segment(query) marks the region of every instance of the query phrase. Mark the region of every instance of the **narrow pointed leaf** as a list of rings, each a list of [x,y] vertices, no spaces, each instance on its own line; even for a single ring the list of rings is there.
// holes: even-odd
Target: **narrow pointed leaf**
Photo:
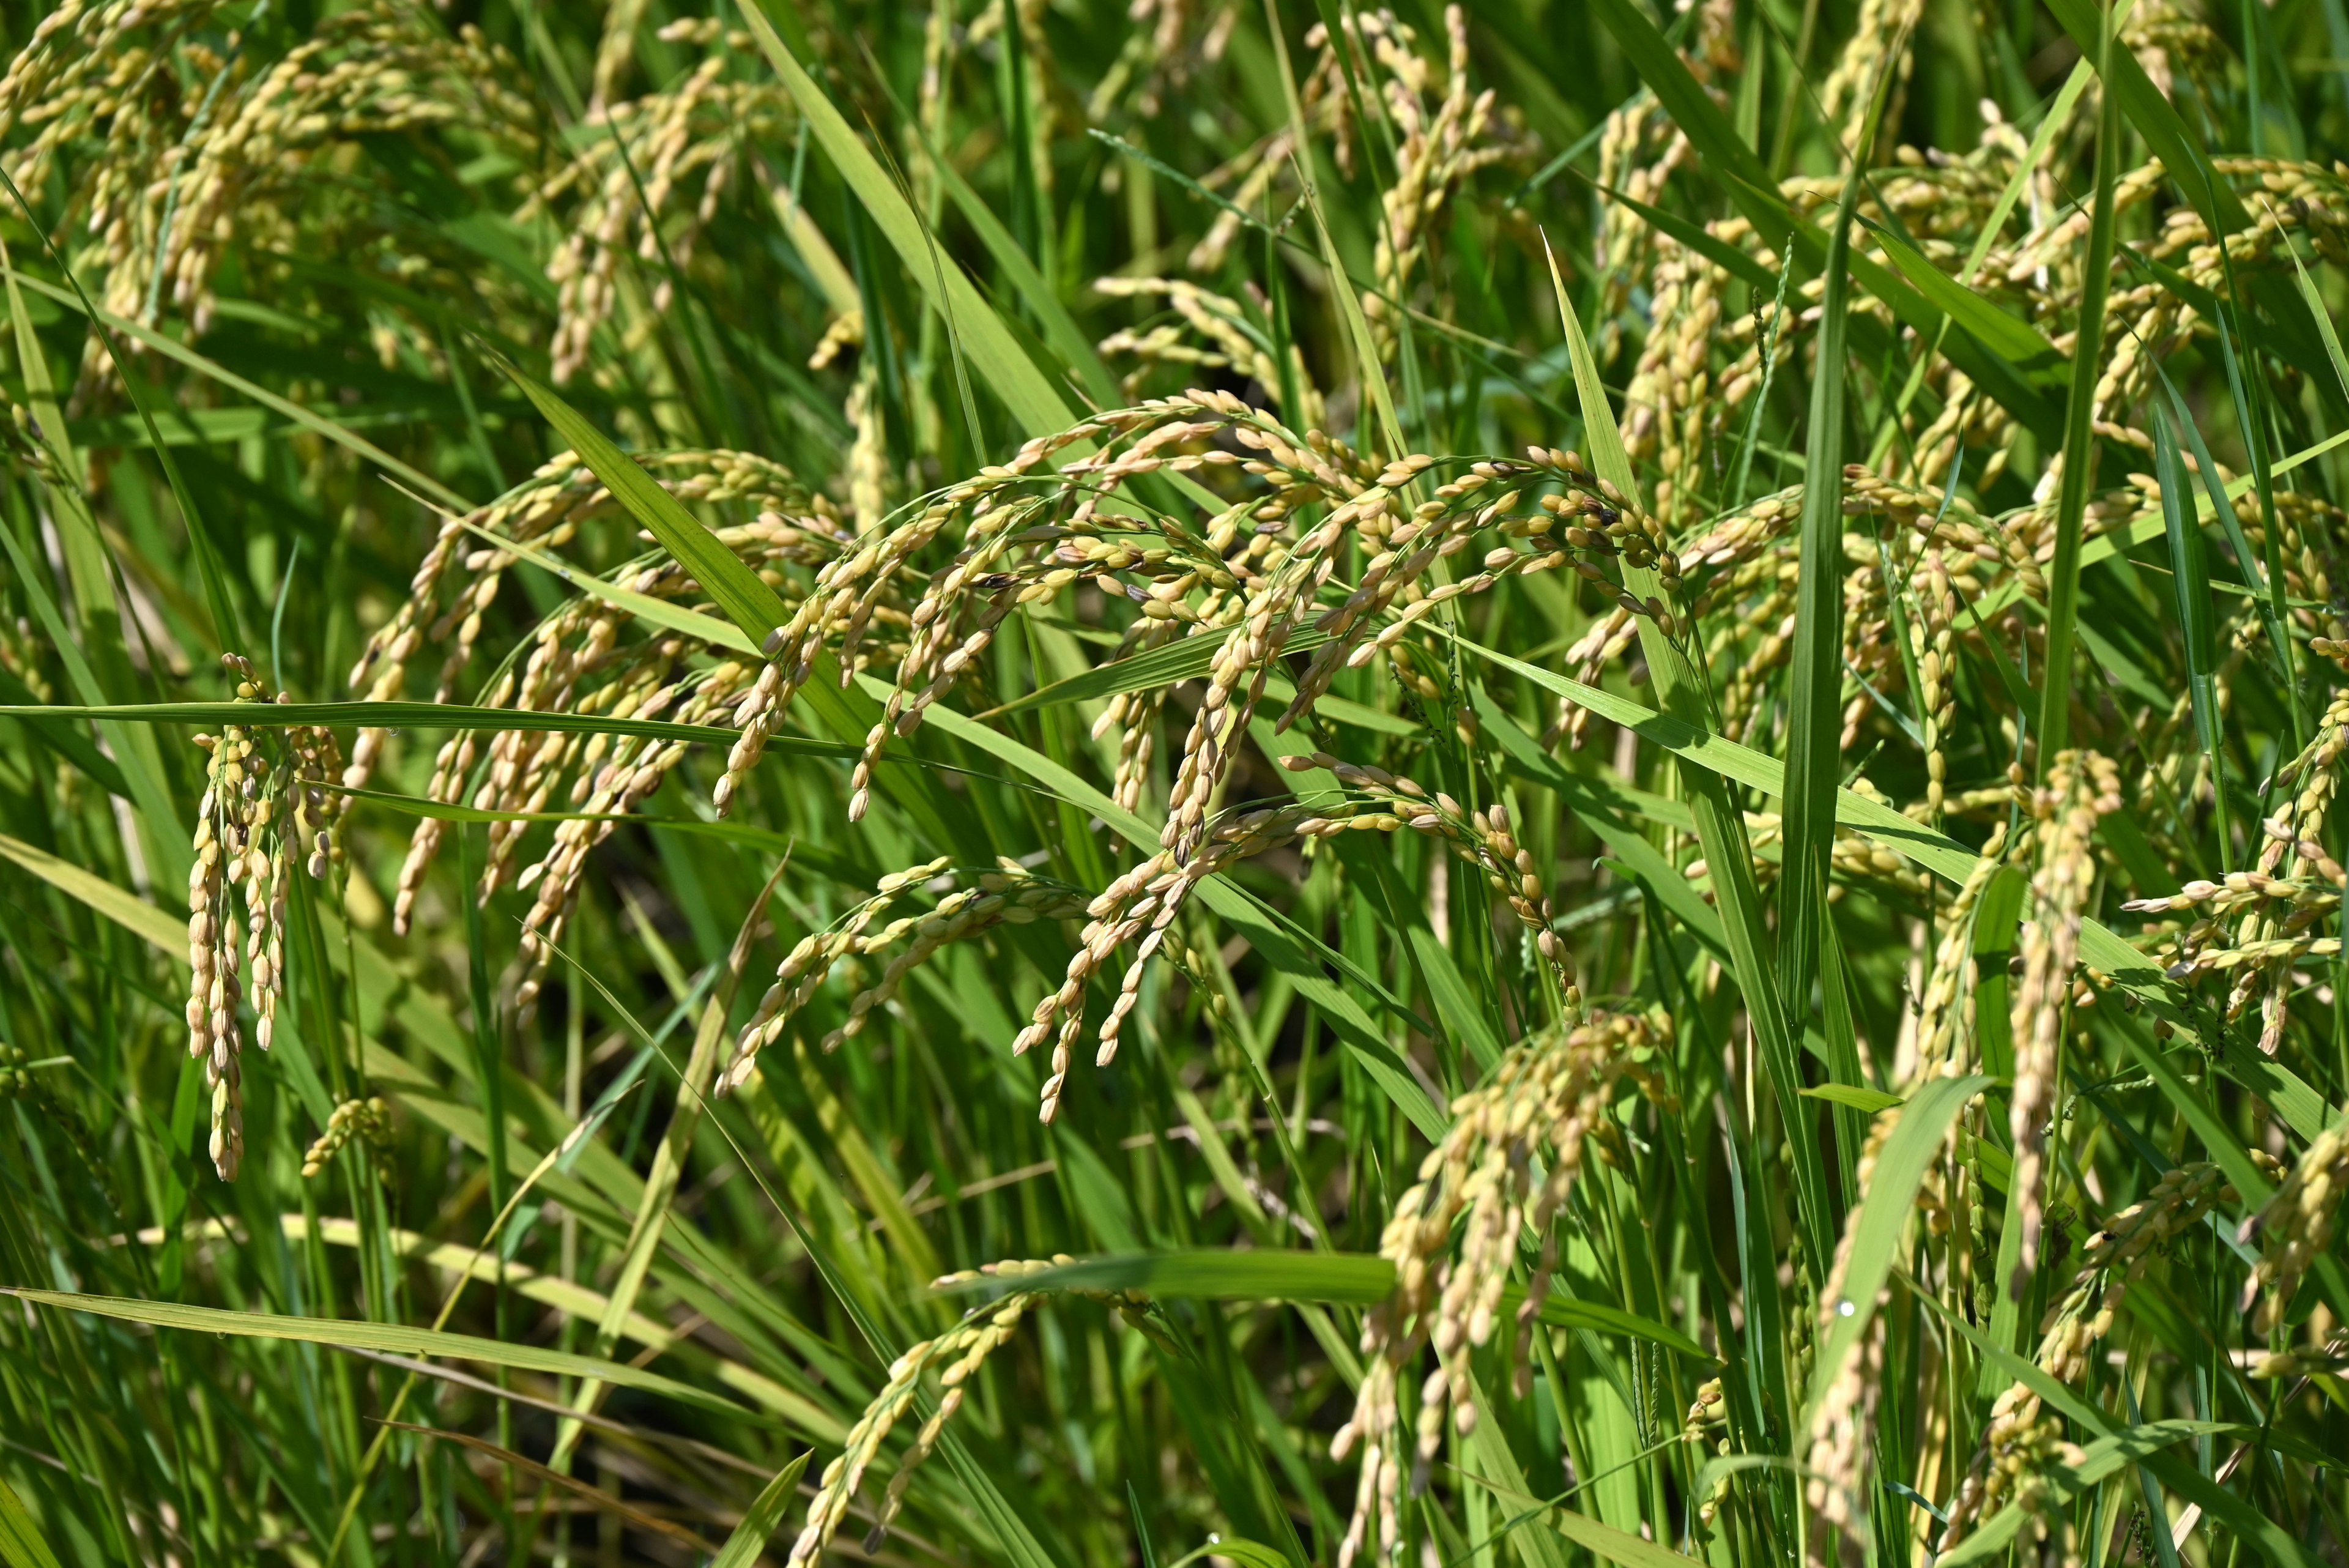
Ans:
[[[652,533],[660,545],[686,566],[753,646],[763,646],[771,633],[783,626],[791,617],[781,597],[762,579],[639,465],[555,392],[533,379],[509,360],[487,349],[570,449],[633,517]]]
[[[970,358],[975,379],[989,388],[1026,436],[1053,433],[1076,422],[1069,405],[1000,320],[955,260],[945,254],[899,190],[823,89],[805,71],[762,10],[761,0],[749,0],[740,10],[756,42],[803,116],[808,128],[872,221],[897,254],[909,276],[940,311]]]
[[[1267,1302],[1309,1302],[1369,1306],[1385,1299],[1394,1290],[1395,1273],[1392,1262],[1376,1254],[1259,1250],[1205,1250],[1098,1257],[1020,1273],[967,1277],[950,1288],[960,1293],[989,1288],[1064,1291],[1134,1291],[1155,1297]],[[1620,1309],[1555,1293],[1544,1299],[1542,1321],[1644,1339],[1708,1362],[1714,1358],[1680,1331]],[[1505,1299],[1513,1304],[1524,1301],[1523,1289],[1513,1285],[1505,1290]]]
[[[2,1286],[0,1292],[27,1303],[179,1331],[329,1345],[467,1361],[574,1377],[595,1377],[717,1414],[749,1419],[752,1412],[724,1397],[641,1368],[543,1347],[392,1324],[222,1310],[176,1303]]]

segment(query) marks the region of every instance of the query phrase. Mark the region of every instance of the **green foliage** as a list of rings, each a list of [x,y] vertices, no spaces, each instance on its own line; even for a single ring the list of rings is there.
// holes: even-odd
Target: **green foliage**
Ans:
[[[35,1565],[902,1562],[1687,1566],[2053,1560],[2213,1568],[2349,1563],[2348,1012],[2339,782],[2349,766],[2349,373],[2334,317],[2349,296],[2349,12],[2339,3],[1868,0],[1260,6],[1227,0],[696,1],[58,0],[0,11],[0,1561]]]

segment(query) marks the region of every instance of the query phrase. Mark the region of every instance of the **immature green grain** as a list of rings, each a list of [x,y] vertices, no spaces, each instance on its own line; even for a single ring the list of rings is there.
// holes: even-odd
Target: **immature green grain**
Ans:
[[[2007,836],[2003,823],[1994,826],[1979,861],[1947,908],[1940,913],[1940,935],[1919,1003],[1916,1030],[1919,1078],[1958,1075],[1969,1069],[1964,1054],[1971,1037],[1970,1016],[1973,1004],[1975,918],[1979,903],[1993,877],[2003,868]]]
[[[391,1129],[388,1106],[380,1096],[347,1100],[336,1106],[323,1132],[309,1147],[302,1158],[301,1175],[306,1179],[321,1173],[341,1149],[355,1139],[378,1147],[388,1144]]]
[[[2243,1240],[2261,1239],[2261,1254],[2243,1289],[2243,1310],[2259,1303],[2258,1324],[2275,1344],[2285,1331],[2282,1317],[2309,1267],[2325,1251],[2334,1233],[2344,1193],[2349,1195],[2349,1130],[2337,1123],[2317,1135],[2282,1182],[2274,1197],[2243,1227]]]

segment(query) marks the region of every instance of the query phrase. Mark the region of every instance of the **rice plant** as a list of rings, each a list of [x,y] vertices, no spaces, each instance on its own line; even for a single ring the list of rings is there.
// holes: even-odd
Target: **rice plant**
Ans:
[[[0,8],[0,1558],[13,1568],[684,1563],[1741,1568],[1999,1563],[2349,1568],[2349,1040],[2339,786],[2349,764],[2349,13],[2340,0],[1467,1],[1239,0],[67,0]]]

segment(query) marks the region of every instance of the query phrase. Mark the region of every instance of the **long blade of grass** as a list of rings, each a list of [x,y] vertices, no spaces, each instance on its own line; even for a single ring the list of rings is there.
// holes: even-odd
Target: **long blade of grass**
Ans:
[[[2214,815],[2222,868],[2230,868],[2232,853],[2218,687],[2217,641],[2206,551],[2199,520],[2191,512],[2192,485],[2179,449],[2172,409],[2156,406],[2153,414],[2157,469],[2197,738],[2212,779]]]
[[[2293,263],[2296,284],[2321,336],[2328,359],[2345,397],[2349,397],[2349,356],[2345,354],[2331,314],[2297,249],[2287,243],[2285,246]]]
[[[1809,1404],[1813,1413],[1833,1386],[1847,1357],[1872,1322],[1878,1299],[1916,1212],[1916,1195],[1930,1167],[1940,1154],[1950,1127],[1965,1106],[1992,1083],[1988,1075],[1976,1074],[1961,1078],[1935,1078],[1901,1107],[1899,1116],[1878,1156],[1867,1193],[1853,1213],[1841,1296],[1828,1306],[1829,1325],[1819,1345]],[[1802,1428],[1811,1426],[1807,1412]]]
[[[42,1531],[15,1490],[10,1487],[5,1478],[0,1478],[0,1557],[12,1568],[60,1568],[60,1564]]]
[[[1666,815],[1673,803],[1642,800],[1607,787],[1609,781],[1577,774],[1547,753],[1514,720],[1479,691],[1477,716],[1520,776],[1555,791],[1654,897],[1663,903],[1680,927],[1723,959],[1729,957],[1719,916],[1661,852],[1622,816],[1627,812],[1654,821]],[[1684,815],[1668,825],[1684,830],[1694,826]]]
[[[2247,225],[2251,217],[2213,166],[2201,138],[2153,82],[2131,49],[2106,47],[2106,13],[2089,0],[2050,0],[2048,9],[2079,49],[2085,61],[2095,62],[2109,97],[2215,234],[2230,234]]]
[[[973,716],[977,720],[990,721],[1052,706],[1158,688],[1207,674],[1220,648],[1221,639],[1207,636],[1182,638],[1047,685]],[[1283,647],[1286,653],[1308,653],[1329,640],[1326,633],[1307,627],[1292,633]]]
[[[1769,292],[1776,286],[1777,275],[1745,252],[1714,235],[1698,223],[1654,207],[1614,188],[1593,181],[1591,186],[1611,202],[1640,216],[1641,220],[1754,288]]]
[[[560,558],[465,521],[466,530],[502,551],[548,573],[589,597],[625,610],[649,624],[682,633],[740,653],[757,655],[761,649],[738,625],[691,610],[667,600],[624,587],[603,577],[574,568]]]
[[[1726,775],[1703,768],[1683,776],[1692,792],[1691,807],[1709,868],[1735,977],[1780,1106],[1793,1155],[1798,1215],[1816,1260],[1832,1253],[1834,1220],[1815,1124],[1799,1096],[1802,1081],[1798,1058],[1772,961],[1744,817],[1726,787]],[[1566,335],[1593,471],[1635,505],[1640,504],[1637,480],[1598,369],[1551,255],[1550,276]],[[1712,703],[1703,676],[1686,650],[1645,614],[1637,618],[1638,636],[1671,722],[1693,735],[1704,734]],[[1625,584],[1634,597],[1661,598],[1661,582],[1654,569],[1625,567]],[[1506,665],[1526,674],[1535,668],[1509,659]],[[1487,652],[1463,639],[1460,645],[1473,652]],[[1541,684],[1558,680],[1540,670]]]
[[[2205,491],[2196,497],[2197,513],[2209,520],[2231,519],[2231,501],[2254,490],[2253,479],[2249,474],[2223,483],[2218,481],[2216,465],[2203,461],[2195,443],[2200,435],[2181,402],[2172,404],[2204,480]],[[2166,521],[2158,510],[2126,527],[2103,533],[2084,544],[2079,559],[2084,569],[2165,535]],[[2278,478],[2349,443],[2349,429],[2313,443],[2270,466],[2271,475]],[[2017,602],[2022,591],[2019,584],[2010,579],[1995,587],[1977,604],[1967,607],[1971,616],[1983,622]],[[2248,588],[2243,591],[2263,600],[2264,591]]]
[[[437,1243],[412,1231],[393,1228],[379,1239],[395,1257],[483,1283],[503,1282],[514,1294],[541,1304],[565,1318],[593,1325],[606,1314],[609,1296],[584,1285],[505,1260],[495,1250],[451,1242]],[[711,1379],[784,1418],[793,1428],[829,1444],[844,1438],[845,1425],[801,1391],[788,1387],[740,1361],[718,1355],[709,1362]],[[291,1241],[315,1237],[326,1245],[357,1250],[377,1244],[352,1220],[321,1219],[315,1225],[302,1213],[282,1215],[280,1231]],[[677,1328],[637,1313],[627,1318],[623,1337],[655,1355],[666,1353],[690,1339]],[[560,1171],[579,1156],[605,1118],[590,1114],[549,1160],[541,1158],[550,1171]],[[553,1414],[568,1415],[568,1407],[549,1406]]]
[[[1830,238],[1808,419],[1787,722],[1783,869],[1776,894],[1780,930],[1779,981],[1787,1017],[1807,1017],[1826,940],[1827,867],[1834,833],[1834,793],[1842,772],[1840,756],[1846,562],[1843,488],[1847,361],[1845,341],[1850,231],[1864,182],[1864,147],[1847,176]],[[1846,1127],[1845,1166],[1857,1155],[1849,1144],[1857,1128]]]
[[[533,403],[567,445],[632,515],[690,572],[752,645],[761,647],[790,618],[780,597],[672,495],[571,405],[485,344],[483,348]]]
[[[2048,572],[2045,662],[2041,671],[2042,702],[2036,731],[2038,775],[2042,780],[2069,741],[2074,646],[2078,601],[2082,530],[2088,497],[2095,484],[2100,446],[2093,423],[2101,362],[2101,349],[2115,244],[2115,194],[2120,147],[2119,94],[2110,90],[2102,95],[2097,137],[2095,190],[2076,330],[2057,506],[2054,557]],[[2127,52],[2113,49],[2108,34],[2099,34],[2098,58],[2109,65],[2107,57]]]
[[[2092,62],[2085,58],[2076,64],[2054,99],[2010,179],[1992,205],[1956,280],[1971,286],[2056,136],[2068,126],[2078,101],[2095,75]]]
[[[712,1559],[709,1568],[753,1568],[796,1498],[798,1484],[814,1454],[810,1449],[778,1470],[761,1490],[742,1520]]]
[[[808,76],[756,0],[748,0],[739,8],[755,40],[833,163],[874,224],[897,253],[909,275],[931,297],[969,356],[978,379],[992,390],[1026,436],[1053,433],[1076,422],[1069,406],[988,306],[957,264],[941,255],[920,219],[822,88]]]
[[[2296,677],[2297,644],[2281,632],[2286,622],[2286,587],[2282,525],[2267,446],[2264,379],[2255,362],[2248,374],[2237,347],[2239,324],[2246,317],[2229,259],[2229,308],[2216,323],[2227,382],[2236,417],[2238,431],[2248,449],[2251,474],[2262,524],[2261,563],[2267,596],[2266,618],[2271,631],[2271,655],[2281,675],[2293,720],[2296,741],[2304,744],[2309,732],[2305,696]]]
[[[805,847],[788,835],[730,819],[705,821],[696,817],[665,816],[643,813],[513,812],[432,800],[351,786],[327,785],[326,790],[353,801],[382,807],[409,817],[464,823],[528,823],[598,822],[628,823],[657,831],[683,833],[779,854],[791,851],[795,860],[840,880],[861,883],[871,880],[871,872],[840,856]],[[955,772],[969,772],[937,763],[924,763]]]
[[[1134,1291],[1155,1297],[1370,1305],[1387,1299],[1395,1287],[1394,1265],[1387,1259],[1372,1254],[1315,1251],[1200,1250],[1098,1257],[1021,1273],[965,1277],[946,1288],[960,1293],[999,1287],[1057,1291]],[[1542,1322],[1643,1339],[1709,1363],[1715,1358],[1680,1331],[1622,1309],[1557,1293],[1544,1297]],[[1504,1300],[1514,1305],[1525,1299],[1522,1286],[1505,1287]]]
[[[144,829],[143,840],[171,877],[184,877],[193,854],[179,829],[180,815],[165,784],[159,753],[151,738],[119,722],[92,714],[127,785]],[[0,518],[0,548],[7,556],[17,589],[30,604],[37,625],[49,639],[73,691],[88,704],[104,706],[111,694],[47,586],[47,573],[7,518]],[[87,598],[84,625],[92,610],[109,616],[119,613],[102,560],[89,564],[92,572],[75,571],[75,593]],[[73,553],[83,531],[69,526],[73,518],[83,515],[80,497],[53,490],[67,553]],[[25,312],[15,310],[21,361],[31,378],[42,362]],[[63,421],[50,400],[36,399],[56,420],[56,431],[62,432]],[[98,576],[100,593],[84,593],[91,574]],[[51,433],[51,442],[62,441],[61,433]]]
[[[30,1303],[184,1332],[321,1345],[467,1361],[564,1376],[595,1378],[651,1394],[708,1412],[742,1419],[754,1419],[753,1412],[720,1396],[635,1366],[538,1346],[387,1323],[333,1320],[267,1313],[227,1311],[181,1303],[17,1287],[0,1287],[0,1293]]]
[[[1645,1538],[1565,1507],[1536,1497],[1526,1489],[1523,1472],[1508,1450],[1499,1423],[1490,1417],[1489,1408],[1480,1391],[1478,1404],[1488,1408],[1486,1417],[1479,1420],[1470,1438],[1485,1474],[1475,1478],[1513,1510],[1530,1512],[1558,1535],[1619,1568],[1691,1568],[1698,1561]],[[1527,1553],[1534,1563],[1568,1559],[1547,1559],[1537,1553]]]
[[[2064,385],[2069,379],[2067,361],[2036,328],[1991,304],[1967,283],[1944,274],[1888,226],[1870,223],[1869,232],[1905,277],[1938,309],[2032,379],[2052,385]]]
[[[969,223],[1020,301],[1032,312],[1045,341],[1097,406],[1114,407],[1125,400],[1091,338],[1081,330],[1054,288],[996,213],[969,183],[951,158],[931,143],[924,134],[922,143],[930,166],[957,209]],[[918,118],[905,114],[900,115],[920,134]]]
[[[0,834],[0,856],[168,953],[177,953],[184,961],[186,933],[185,922],[98,875],[13,836]]]
[[[2183,433],[2204,490],[2199,504],[2209,507],[2255,594],[2254,601],[2266,636],[2266,651],[2271,667],[2281,680],[2289,680],[2282,658],[2288,643],[2267,563],[2251,545],[2232,502],[2255,486],[2250,474],[2230,484],[2220,482],[2220,470],[2204,436],[2165,366],[2156,365],[2176,430]]]
[[[1340,318],[1346,327],[1360,383],[1369,396],[1377,413],[1379,432],[1388,446],[1390,458],[1399,458],[1409,451],[1379,351],[1358,298],[1346,280],[1346,270],[1330,233],[1318,199],[1308,183],[1308,203]]]
[[[718,1065],[719,1044],[725,1037],[729,1012],[770,898],[790,863],[788,855],[778,865],[749,909],[703,1011],[689,1055],[681,1073],[678,1096],[646,1177],[643,1199],[634,1213],[605,1314],[596,1328],[593,1353],[599,1360],[611,1357],[634,1310],[668,1224],[669,1213]],[[601,1383],[584,1380],[573,1397],[573,1410],[580,1416],[595,1412],[604,1394]],[[584,1424],[574,1418],[559,1427],[554,1452],[559,1467],[585,1431]]]

